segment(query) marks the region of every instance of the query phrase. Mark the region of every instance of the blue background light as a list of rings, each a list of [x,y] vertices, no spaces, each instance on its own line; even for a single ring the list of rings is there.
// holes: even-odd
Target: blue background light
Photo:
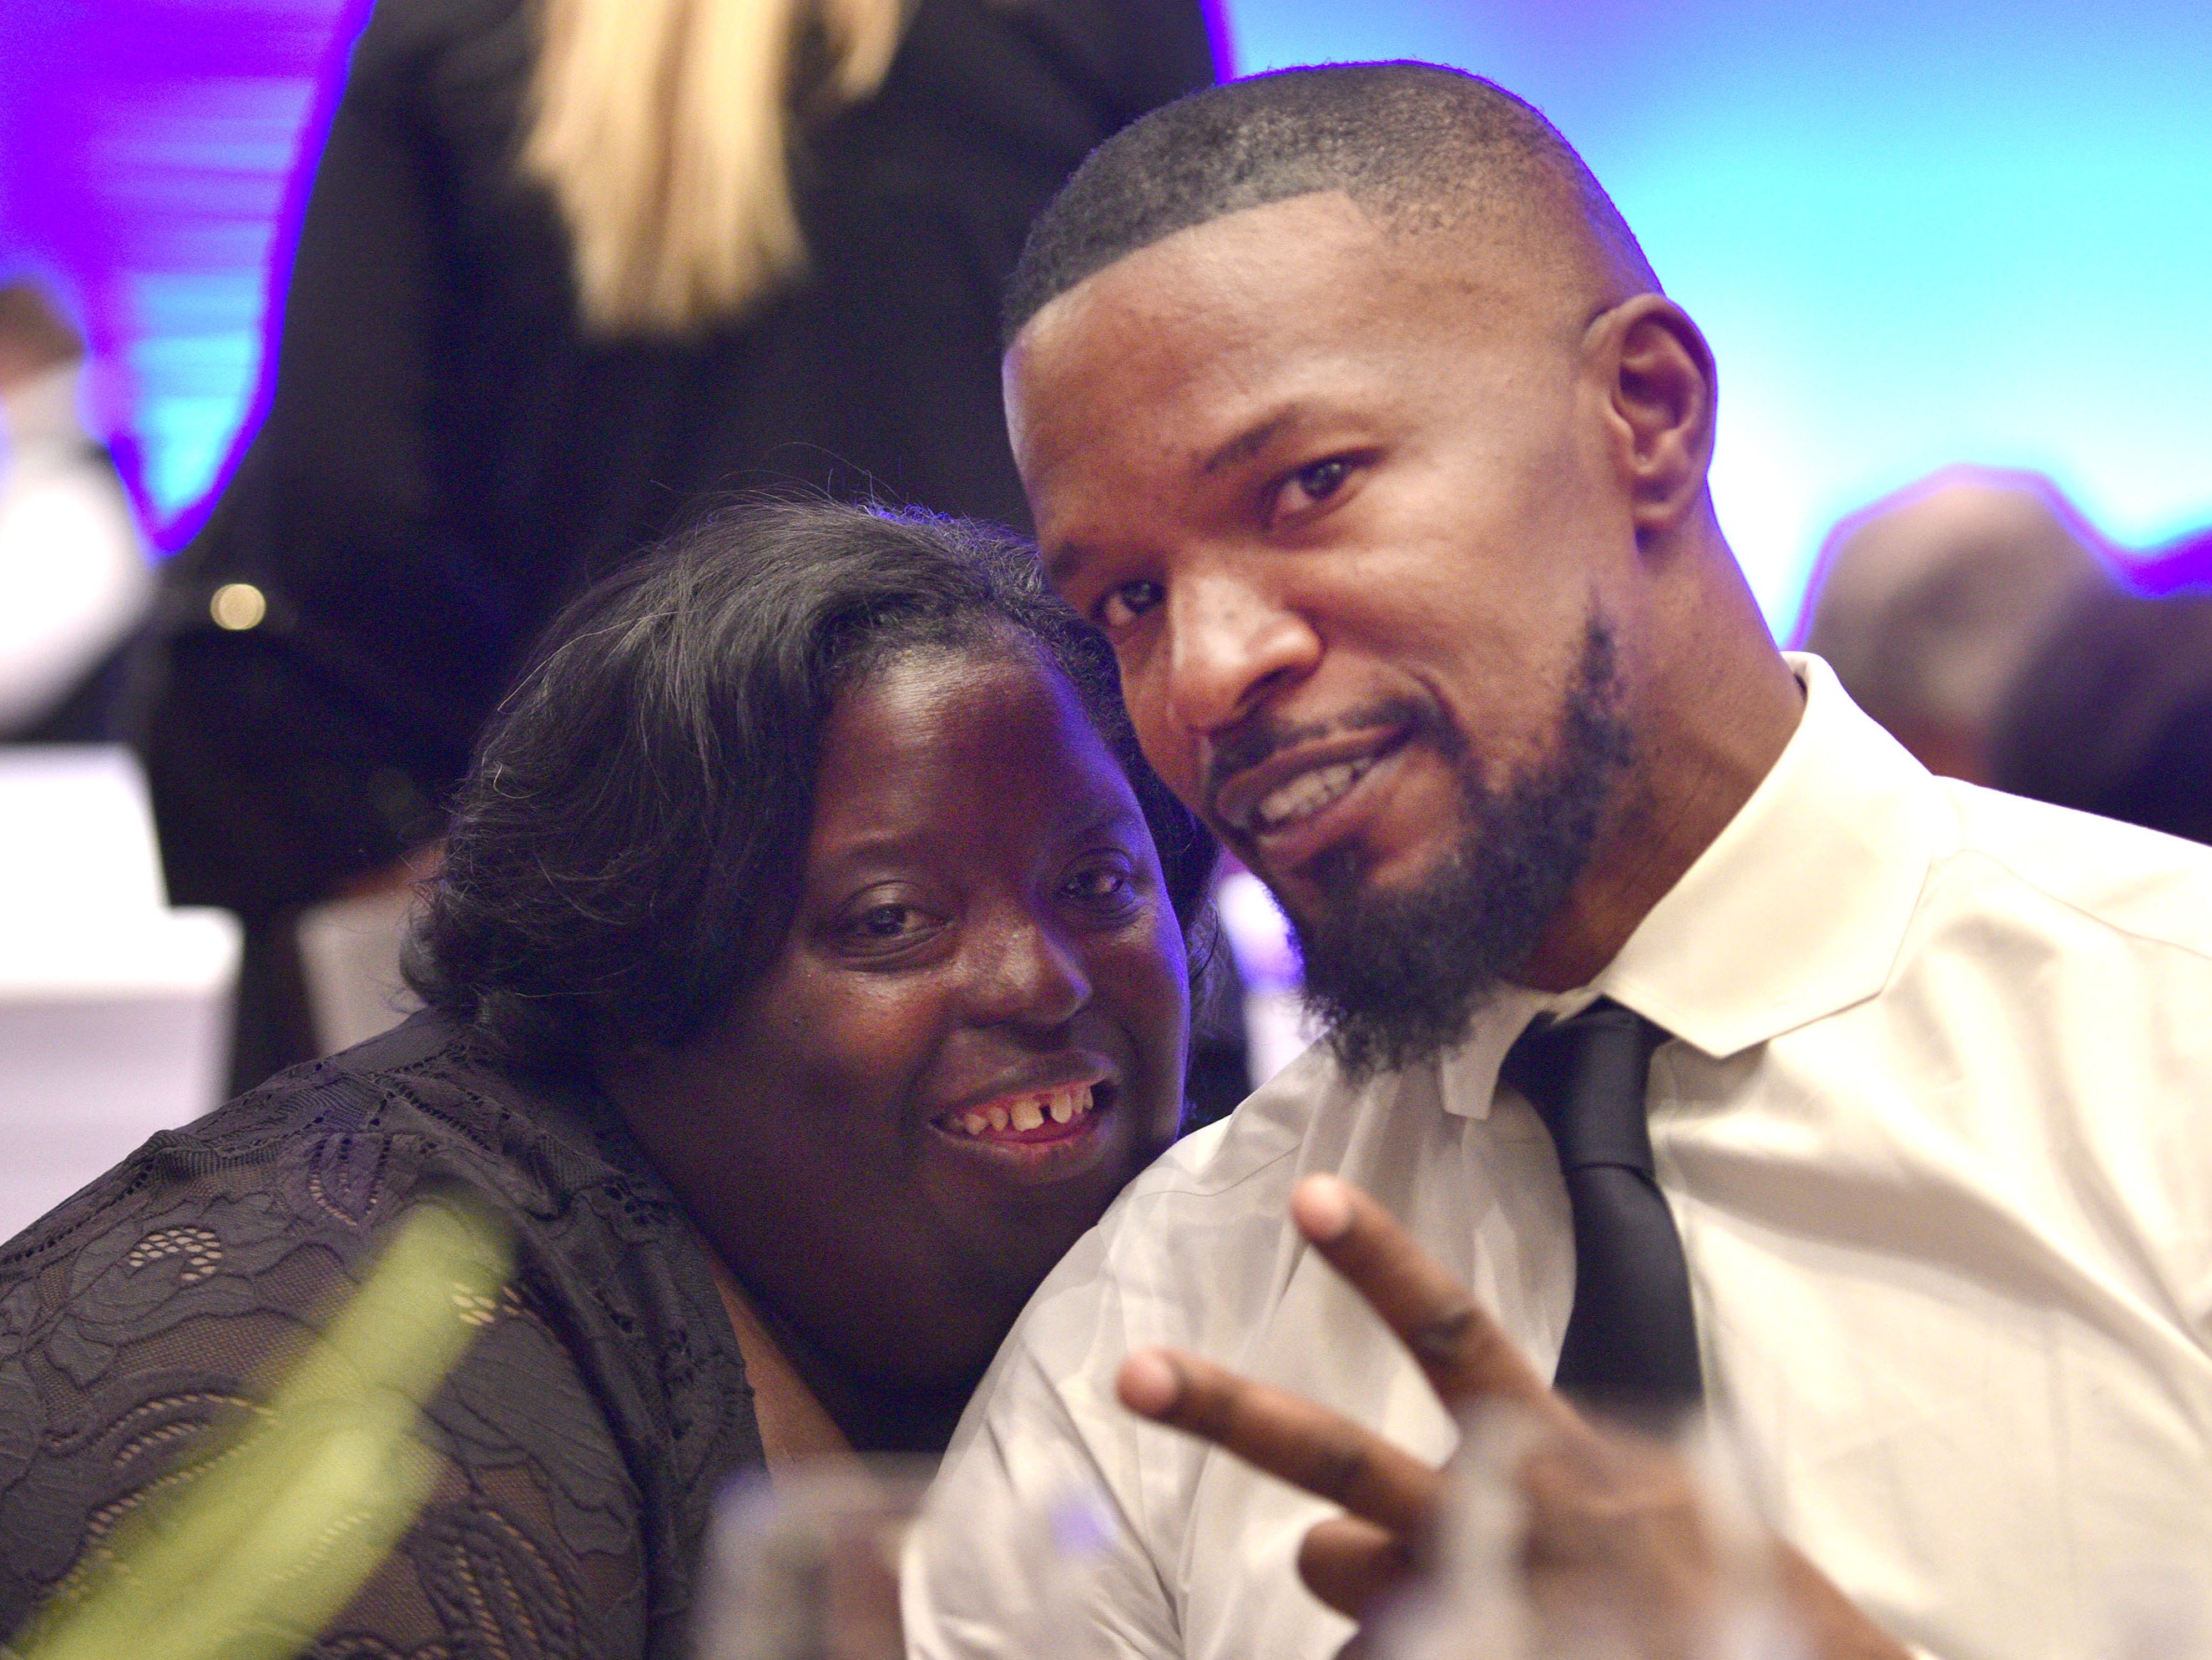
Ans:
[[[1777,630],[1787,633],[1818,541],[1837,517],[1947,462],[1966,460],[2045,471],[2111,535],[2148,548],[2212,519],[2212,350],[2201,336],[2212,279],[2212,6],[2132,0],[2090,8],[2045,0],[1878,0],[1844,6],[1748,0],[1231,0],[1229,22],[1241,70],[1346,58],[1424,57],[1486,73],[1540,105],[1580,147],[1639,233],[1662,279],[1709,332],[1723,369],[1722,433],[1715,478],[1723,518]],[[318,130],[314,78],[362,15],[349,0],[0,0],[0,265],[32,260],[69,284],[103,354],[98,396],[166,545],[175,545],[255,404],[268,254],[282,243],[291,160]]]

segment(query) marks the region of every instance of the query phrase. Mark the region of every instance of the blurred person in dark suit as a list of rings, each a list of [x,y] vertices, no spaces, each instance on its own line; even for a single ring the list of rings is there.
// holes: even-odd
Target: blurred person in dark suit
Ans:
[[[1832,534],[1820,558],[1800,644],[1828,662],[1851,697],[1932,771],[1983,785],[1994,781],[1990,738],[2007,690],[2065,606],[2106,580],[2100,540],[2046,479],[2027,473],[1960,466],[1943,470],[1844,520]]]
[[[250,932],[234,1073],[241,1087],[313,1050],[290,919],[333,894],[392,887],[442,832],[444,803],[528,644],[563,600],[726,490],[856,494],[1020,525],[1027,520],[1000,414],[996,322],[1000,288],[1031,218],[1089,149],[1144,110],[1212,79],[1208,34],[1196,0],[722,0],[684,6],[617,0],[381,0],[356,47],[295,252],[270,414],[201,536],[173,562],[133,698],[174,896],[240,912]]]
[[[144,612],[153,584],[126,496],[106,451],[86,430],[78,409],[86,352],[82,337],[37,282],[19,278],[0,284],[0,739],[86,741],[105,738],[114,649]]]
[[[2065,612],[2008,692],[1991,748],[1996,785],[2008,792],[2212,844],[2212,595],[2200,591],[2148,598],[2116,587],[2088,590]]]

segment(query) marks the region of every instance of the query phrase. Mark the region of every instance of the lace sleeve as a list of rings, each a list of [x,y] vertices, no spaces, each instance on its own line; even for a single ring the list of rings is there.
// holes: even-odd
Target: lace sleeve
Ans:
[[[445,1461],[436,1489],[399,1546],[306,1654],[314,1660],[580,1660],[646,1654],[647,1610],[637,1499],[608,1426],[576,1367],[550,1329],[512,1289],[483,1313],[484,1330],[427,1413],[426,1434]]]
[[[262,1411],[272,1388],[374,1260],[379,1229],[318,1226],[277,1191],[239,1186],[234,1172],[216,1171],[193,1182],[117,1195],[26,1262],[0,1271],[0,1633],[16,1631],[36,1606],[78,1599],[95,1583],[125,1521],[191,1481]],[[440,1462],[435,1485],[416,1521],[346,1608],[302,1651],[324,1660],[642,1657],[647,1651],[647,1578],[637,1493],[610,1419],[574,1353],[525,1290],[512,1285],[495,1297],[454,1291],[477,1336],[424,1410],[422,1436]]]

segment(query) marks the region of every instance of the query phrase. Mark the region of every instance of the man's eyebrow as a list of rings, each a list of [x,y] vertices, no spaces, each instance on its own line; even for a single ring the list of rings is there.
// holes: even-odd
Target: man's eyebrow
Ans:
[[[1043,556],[1042,569],[1048,586],[1058,589],[1079,572],[1086,559],[1086,553],[1079,546],[1068,545]]]
[[[1199,477],[1209,477],[1265,449],[1302,417],[1304,410],[1290,406],[1272,414],[1218,447],[1200,462],[1196,471]],[[1048,583],[1057,590],[1073,580],[1089,560],[1088,551],[1079,545],[1068,544],[1042,556],[1042,568]]]
[[[1262,450],[1297,419],[1298,410],[1285,410],[1274,414],[1227,441],[1212,453],[1198,467],[1199,476],[1206,477]]]

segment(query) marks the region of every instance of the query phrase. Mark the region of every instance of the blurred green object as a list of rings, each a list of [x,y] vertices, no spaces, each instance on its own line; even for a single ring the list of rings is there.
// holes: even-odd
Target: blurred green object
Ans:
[[[241,1439],[213,1457],[163,1479],[171,1490],[155,1497],[118,1535],[109,1558],[80,1582],[65,1582],[8,1651],[26,1660],[282,1660],[302,1650],[353,1597],[411,1523],[435,1485],[441,1461],[416,1435],[422,1407],[455,1366],[495,1305],[511,1268],[511,1243],[496,1224],[454,1203],[437,1200],[417,1207],[400,1222],[380,1262]]]

